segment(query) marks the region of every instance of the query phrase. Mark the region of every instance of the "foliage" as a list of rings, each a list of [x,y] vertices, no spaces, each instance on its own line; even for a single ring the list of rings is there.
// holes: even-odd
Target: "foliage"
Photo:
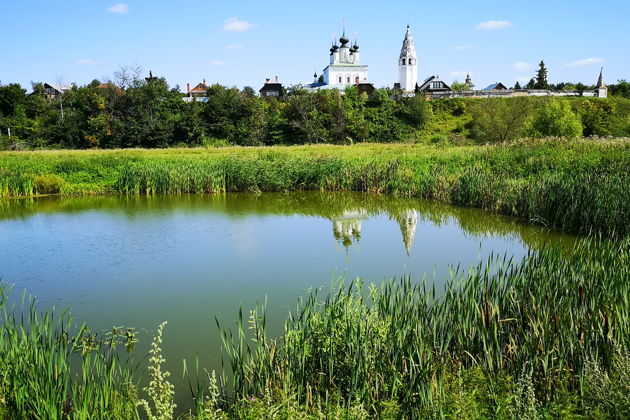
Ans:
[[[117,72],[116,82],[103,84],[96,80],[85,86],[72,88],[56,98],[48,100],[42,84],[33,83],[33,93],[29,94],[18,84],[0,85],[0,149],[16,150],[62,148],[70,149],[161,148],[180,146],[202,146],[212,139],[216,142],[247,146],[315,143],[348,144],[362,142],[393,142],[426,140],[437,134],[471,136],[483,142],[497,142],[495,135],[484,139],[479,130],[470,130],[471,123],[480,113],[475,111],[486,99],[459,98],[425,101],[423,96],[411,98],[402,97],[387,89],[377,89],[370,95],[360,94],[354,85],[342,92],[328,89],[309,94],[299,86],[289,88],[283,98],[261,98],[249,87],[240,90],[215,84],[207,89],[207,102],[183,102],[181,93],[175,88],[171,88],[163,78],[139,79],[139,69],[126,67]],[[614,118],[626,121],[630,118],[630,108],[616,107],[617,118],[602,114],[603,124],[614,125],[613,135],[623,135],[630,129],[622,129]],[[518,113],[523,98],[509,98],[504,101],[501,114]],[[611,96],[620,101],[627,82],[622,81],[610,87]],[[529,98],[533,107],[546,98]],[[536,83],[533,78],[526,88],[533,89]],[[562,98],[573,106],[575,98]],[[587,86],[579,84],[573,88],[585,90]],[[592,131],[585,123],[584,133]],[[556,89],[569,87],[561,83]],[[454,85],[457,90],[465,85]],[[458,111],[449,113],[448,108]]]
[[[130,363],[121,361],[115,349],[118,343],[128,347],[134,335],[120,334],[116,331],[106,340],[98,339],[85,325],[77,329],[67,312],[57,313],[53,310],[39,312],[34,299],[30,298],[24,305],[8,309],[5,291],[7,286],[0,283],[0,308],[3,312],[0,333],[0,418],[72,419],[137,419],[137,413],[135,408],[136,392],[134,385],[134,369]]]
[[[578,411],[567,402],[567,395],[579,395],[583,388],[597,407],[580,407],[586,413],[599,407],[614,418],[622,418],[630,407],[627,398],[628,353],[623,348],[630,339],[628,288],[630,241],[600,243],[593,239],[578,243],[566,256],[555,248],[531,252],[521,265],[506,259],[494,259],[467,272],[456,272],[442,293],[406,279],[367,287],[359,280],[339,287],[322,298],[317,290],[299,302],[297,308],[286,321],[284,334],[275,340],[266,335],[265,306],[251,310],[248,323],[240,314],[236,331],[222,329],[224,346],[231,371],[237,400],[251,398],[274,400],[276,393],[293,396],[299,406],[316,409],[335,400],[340,407],[365,407],[369,416],[379,416],[384,403],[394,403],[403,418],[449,417],[462,408],[471,410],[466,417],[539,418],[546,411],[555,411],[558,403],[568,410]],[[482,378],[469,385],[462,383],[474,378],[475,372]],[[591,356],[597,360],[596,368],[591,368]]]
[[[171,373],[167,371],[162,371],[162,365],[165,360],[161,349],[163,330],[167,322],[165,321],[159,325],[151,346],[149,362],[150,382],[148,386],[144,389],[147,393],[153,404],[153,409],[151,409],[149,402],[143,399],[138,402],[143,407],[147,414],[149,420],[169,420],[173,418],[173,414],[176,406],[173,402],[174,392],[174,386],[167,380]]]
[[[479,101],[473,109],[472,132],[473,138],[491,143],[499,143],[512,141],[520,137],[525,129],[525,123],[529,117],[533,107],[532,101],[524,97],[521,97],[508,100],[501,98],[494,98],[490,100]]]
[[[534,87],[534,89],[548,89],[551,87],[550,86],[547,79],[548,71],[543,60],[539,63],[539,69],[537,70],[536,81]]]
[[[530,136],[535,137],[546,137],[550,136],[569,137],[567,138],[582,136],[582,124],[580,118],[572,109],[568,102],[552,98],[542,106],[537,108],[528,122],[527,130]]]

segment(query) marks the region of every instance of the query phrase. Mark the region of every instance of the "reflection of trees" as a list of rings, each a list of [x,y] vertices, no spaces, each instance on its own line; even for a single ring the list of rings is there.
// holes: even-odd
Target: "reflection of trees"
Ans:
[[[353,242],[358,243],[360,239],[361,235],[362,221],[367,219],[369,217],[368,212],[364,209],[357,209],[355,210],[345,210],[341,216],[332,219],[333,225],[333,233],[336,240],[341,242],[346,247],[350,246]]]
[[[143,218],[149,214],[166,215],[176,212],[191,213],[220,213],[232,218],[240,218],[252,215],[304,215],[336,220],[343,217],[344,213],[352,209],[361,209],[368,216],[385,213],[399,223],[406,248],[410,249],[414,240],[415,230],[419,222],[429,223],[438,226],[455,221],[467,234],[477,236],[500,235],[512,235],[521,239],[531,248],[538,248],[549,238],[569,244],[573,241],[572,237],[528,224],[520,220],[475,209],[457,207],[431,201],[388,195],[362,193],[305,191],[301,192],[253,194],[239,193],[203,195],[72,197],[56,197],[12,199],[0,199],[0,219],[28,218],[37,213],[76,213],[95,210],[125,215],[130,218]],[[360,226],[355,226],[351,239],[360,234]]]

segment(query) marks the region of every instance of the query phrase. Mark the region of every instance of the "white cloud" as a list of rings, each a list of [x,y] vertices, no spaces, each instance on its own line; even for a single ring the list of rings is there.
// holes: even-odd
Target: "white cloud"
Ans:
[[[478,24],[475,28],[475,29],[480,30],[495,30],[507,28],[507,27],[512,26],[512,23],[508,21],[501,20],[501,21],[490,20],[490,21],[483,22]]]
[[[120,3],[115,5],[108,8],[107,11],[114,13],[121,14],[127,14],[129,10],[128,5]]]
[[[77,59],[75,63],[79,65],[92,65],[97,64],[97,61],[92,59]]]
[[[514,64],[513,69],[519,71],[524,71],[529,70],[533,67],[532,66],[530,63],[524,62],[518,62]]]
[[[466,45],[457,45],[452,47],[451,46],[452,50],[458,51],[462,51],[469,50],[470,48],[470,46]]]
[[[223,66],[225,63],[223,61],[219,60],[212,60],[207,63],[211,66]]]
[[[565,66],[572,67],[576,67],[587,66],[587,65],[603,63],[605,61],[601,58],[588,58],[586,59],[578,60],[568,64]]]
[[[225,49],[228,50],[234,50],[243,49],[244,47],[244,45],[242,44],[228,44],[230,45],[226,45]]]
[[[453,71],[449,73],[450,75],[451,76],[457,78],[465,79],[470,72],[464,71]]]
[[[257,26],[257,25],[246,21],[240,20],[236,17],[232,17],[225,20],[225,23],[222,29],[223,31],[232,32],[240,32],[249,30]]]

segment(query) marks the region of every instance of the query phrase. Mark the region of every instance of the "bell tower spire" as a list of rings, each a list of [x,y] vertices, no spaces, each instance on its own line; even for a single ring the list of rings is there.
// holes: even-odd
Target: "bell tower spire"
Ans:
[[[408,23],[398,63],[399,75],[398,80],[403,91],[411,92],[415,89],[417,82],[417,59],[413,37]]]

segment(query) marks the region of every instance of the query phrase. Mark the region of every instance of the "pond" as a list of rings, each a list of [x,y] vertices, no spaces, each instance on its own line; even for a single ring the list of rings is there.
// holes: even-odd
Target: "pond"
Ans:
[[[220,338],[214,319],[215,315],[224,326],[234,325],[240,306],[245,312],[266,299],[271,333],[281,333],[283,321],[298,299],[312,288],[329,287],[341,276],[350,279],[358,276],[375,283],[403,275],[441,287],[449,277],[449,266],[468,267],[499,253],[522,259],[530,248],[536,248],[545,243],[570,246],[576,238],[487,212],[414,199],[356,193],[295,192],[289,193],[160,196],[55,198],[0,200],[0,278],[14,286],[13,298],[23,290],[37,298],[42,307],[71,308],[74,320],[87,323],[93,331],[105,332],[113,326],[135,327],[139,332],[138,359],[145,354],[157,324],[167,319],[163,349],[178,392],[179,407],[189,405],[190,396],[182,376],[182,359],[194,360],[197,351],[203,367],[221,370]]]

